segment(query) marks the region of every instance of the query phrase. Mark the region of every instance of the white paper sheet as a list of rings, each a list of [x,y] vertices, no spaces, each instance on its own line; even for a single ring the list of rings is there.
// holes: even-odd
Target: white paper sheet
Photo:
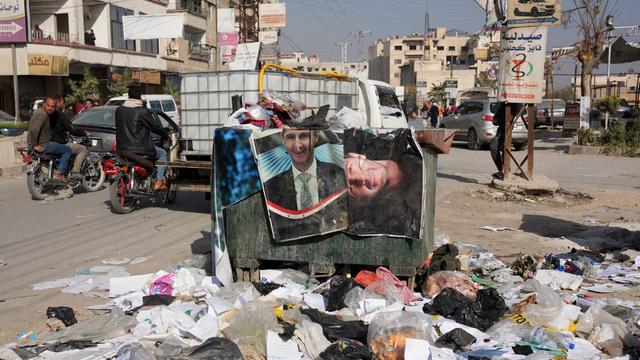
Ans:
[[[115,297],[133,292],[144,289],[146,283],[150,278],[152,274],[145,274],[143,275],[138,275],[125,277],[115,278],[111,278],[110,280],[109,297]]]

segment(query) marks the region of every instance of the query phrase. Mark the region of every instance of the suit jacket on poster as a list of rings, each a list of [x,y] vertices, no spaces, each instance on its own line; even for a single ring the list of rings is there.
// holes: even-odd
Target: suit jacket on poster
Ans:
[[[277,240],[290,239],[324,232],[321,225],[341,222],[340,218],[346,215],[346,199],[344,195],[328,207],[306,218],[297,220],[288,219],[274,213],[270,214]],[[288,210],[297,210],[297,200],[294,180],[292,170],[288,169],[264,183],[267,200]],[[320,162],[316,158],[317,166],[318,193],[320,202],[335,192],[346,189],[346,181],[343,169],[331,163]]]

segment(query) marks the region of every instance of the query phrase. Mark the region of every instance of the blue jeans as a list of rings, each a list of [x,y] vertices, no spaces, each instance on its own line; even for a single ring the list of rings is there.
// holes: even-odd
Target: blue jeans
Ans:
[[[160,160],[165,161],[167,160],[167,152],[163,149],[159,147],[155,146],[156,156],[156,160]],[[157,170],[156,176],[156,180],[160,180],[164,179],[165,174],[166,170],[166,167],[158,167]]]
[[[72,154],[71,148],[63,144],[52,142],[44,144],[44,153],[46,154],[53,155],[59,157],[59,161],[57,171],[62,174],[66,173]]]

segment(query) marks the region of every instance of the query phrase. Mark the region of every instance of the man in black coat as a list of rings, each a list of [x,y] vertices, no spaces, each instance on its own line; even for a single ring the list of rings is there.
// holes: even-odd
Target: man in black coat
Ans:
[[[314,148],[319,138],[318,130],[283,129],[283,143],[293,165],[288,169],[263,183],[272,215],[272,222],[276,231],[277,239],[289,239],[311,235],[315,233],[321,233],[336,226],[339,219],[346,216],[346,204],[342,195],[346,186],[345,176],[342,168],[334,164],[322,162],[316,159],[314,155]],[[322,206],[321,202],[333,199],[332,203],[318,211],[315,210]]]
[[[116,143],[119,152],[129,152],[153,160],[167,160],[167,151],[154,145],[151,138],[151,132],[158,134],[164,139],[168,139],[169,135],[159,122],[154,118],[152,113],[142,104],[140,87],[135,85],[131,85],[128,91],[128,99],[117,109],[115,114],[116,130]],[[159,190],[169,190],[166,186],[164,178],[165,172],[165,167],[159,167],[156,174],[156,180],[154,185],[154,189]]]
[[[70,177],[77,179],[82,179],[81,170],[82,163],[88,154],[87,148],[83,145],[74,143],[68,141],[67,134],[70,134],[76,136],[87,136],[86,131],[75,127],[71,121],[74,115],[74,114],[64,109],[64,99],[59,95],[55,96],[56,104],[56,111],[50,115],[50,123],[52,134],[51,141],[61,144],[66,145],[71,149],[72,153],[75,157]]]

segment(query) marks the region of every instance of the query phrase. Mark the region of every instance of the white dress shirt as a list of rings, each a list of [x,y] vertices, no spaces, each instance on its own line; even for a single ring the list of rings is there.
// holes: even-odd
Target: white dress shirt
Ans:
[[[318,185],[317,172],[317,163],[315,157],[311,165],[305,172],[309,174],[310,178],[308,184],[308,188],[311,194],[313,204],[319,203]],[[302,172],[292,165],[293,174],[296,193],[296,198],[298,210],[302,210],[301,201],[301,194],[303,187],[303,182],[299,176]]]

